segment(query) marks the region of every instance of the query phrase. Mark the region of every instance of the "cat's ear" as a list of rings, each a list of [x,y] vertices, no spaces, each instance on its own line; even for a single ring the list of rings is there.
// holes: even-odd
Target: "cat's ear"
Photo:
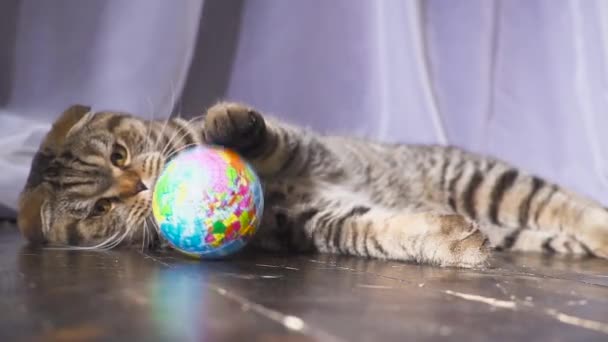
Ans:
[[[63,112],[61,116],[54,122],[51,129],[42,142],[38,152],[33,158],[30,170],[25,187],[20,196],[18,206],[18,215],[17,219],[19,228],[23,236],[33,243],[40,243],[44,241],[43,224],[50,224],[49,220],[43,220],[50,213],[44,208],[48,208],[48,204],[52,197],[51,189],[43,182],[44,174],[53,160],[61,150],[67,136],[87,123],[92,116],[91,107],[80,105],[73,105]]]
[[[39,244],[44,243],[43,224],[50,224],[50,220],[42,218],[48,216],[48,211],[43,210],[48,204],[50,198],[50,194],[47,188],[41,185],[34,188],[24,189],[19,199],[19,204],[17,222],[19,228],[23,236],[32,244]]]
[[[91,107],[77,104],[71,106],[63,112],[61,116],[53,123],[51,130],[47,135],[43,141],[40,150],[48,150],[46,151],[57,153],[63,144],[67,136],[71,133],[79,129],[87,123],[93,116],[91,109]]]

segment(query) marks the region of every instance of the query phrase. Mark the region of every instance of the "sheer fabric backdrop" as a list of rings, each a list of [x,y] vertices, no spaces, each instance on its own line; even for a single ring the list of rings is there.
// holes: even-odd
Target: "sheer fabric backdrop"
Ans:
[[[56,0],[51,2],[6,0],[0,4],[0,163],[0,202],[9,208],[14,208],[32,156],[43,133],[58,114],[71,103],[91,104],[96,109],[114,109],[157,118],[176,112],[186,116],[198,114],[219,98],[245,102],[288,120],[328,133],[352,134],[393,142],[453,144],[478,152],[491,154],[608,204],[608,113],[608,3],[601,0],[426,0],[332,0],[249,1],[207,0],[164,1],[160,0]]]

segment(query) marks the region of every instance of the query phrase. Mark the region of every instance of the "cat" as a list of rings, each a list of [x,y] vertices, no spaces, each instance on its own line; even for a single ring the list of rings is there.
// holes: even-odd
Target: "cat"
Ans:
[[[163,121],[144,120],[124,113],[92,112],[89,107],[74,104],[61,115],[43,141],[33,161],[28,179],[19,201],[18,224],[23,235],[32,243],[46,243],[84,248],[111,248],[120,244],[140,244],[152,246],[160,240],[151,218],[151,188],[168,159],[183,149],[198,144],[215,144],[233,149],[249,161],[262,179],[266,206],[261,226],[253,241],[254,245],[276,251],[313,251],[459,267],[476,267],[486,265],[491,249],[586,255],[608,258],[608,211],[599,204],[511,166],[497,159],[474,154],[455,147],[379,143],[362,139],[322,135],[278,121],[242,104],[221,102],[209,108],[206,114],[188,121],[178,117]]]

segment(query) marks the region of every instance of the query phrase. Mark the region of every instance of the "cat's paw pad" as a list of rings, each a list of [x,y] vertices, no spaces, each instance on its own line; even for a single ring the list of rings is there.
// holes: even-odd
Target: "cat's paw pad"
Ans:
[[[490,253],[490,245],[488,237],[479,230],[477,224],[459,215],[444,215],[439,218],[440,222],[440,235],[439,244],[436,256],[438,257],[438,263],[442,266],[464,267],[469,268],[484,265]]]
[[[589,253],[595,256],[608,259],[608,213],[602,209],[588,211],[574,233],[574,236],[585,246]]]
[[[597,230],[594,234],[592,234],[584,239],[583,244],[593,256],[599,257],[601,258],[608,259],[608,231],[601,230]]]
[[[262,138],[266,128],[264,120],[261,114],[250,108],[236,103],[219,103],[210,108],[207,112],[205,118],[205,140],[209,143],[237,149],[249,148],[259,143]]]
[[[481,231],[477,230],[461,238],[461,239],[452,241],[448,244],[449,258],[443,261],[442,266],[448,266],[465,267],[467,268],[479,266],[483,266],[490,254],[489,239]]]
[[[405,215],[402,220],[394,221],[396,228],[405,229],[403,238],[395,240],[400,241],[402,250],[406,251],[409,257],[419,262],[432,264],[447,267],[461,267],[468,268],[484,266],[487,259],[490,254],[490,246],[488,237],[479,230],[477,224],[461,215],[453,214],[444,214],[425,213],[417,215]]]

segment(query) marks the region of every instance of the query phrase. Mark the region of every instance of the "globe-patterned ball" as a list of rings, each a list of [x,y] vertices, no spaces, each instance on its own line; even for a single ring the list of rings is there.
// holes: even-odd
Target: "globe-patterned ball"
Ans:
[[[257,230],[263,211],[263,196],[261,183],[254,171],[239,155],[226,148],[197,146],[181,152],[167,164],[156,183],[152,202],[153,214],[162,236],[177,250],[190,256],[202,258],[218,258],[232,254],[244,247]]]

